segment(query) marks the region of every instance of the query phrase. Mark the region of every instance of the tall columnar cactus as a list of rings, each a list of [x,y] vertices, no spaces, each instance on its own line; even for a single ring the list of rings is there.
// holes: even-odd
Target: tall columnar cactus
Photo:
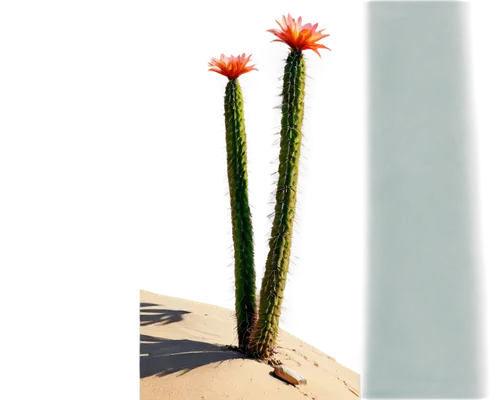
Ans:
[[[311,49],[319,55],[318,48],[327,48],[315,42],[329,35],[322,35],[320,31],[316,32],[317,24],[313,26],[310,24],[302,25],[300,16],[297,22],[289,14],[287,18],[283,17],[283,26],[277,21],[282,30],[269,30],[278,37],[276,41],[280,41],[289,45],[290,51],[285,65],[282,98],[282,112],[278,180],[274,218],[266,266],[261,288],[258,320],[252,332],[249,353],[258,358],[265,359],[271,356],[277,337],[283,297],[289,265],[296,200],[299,160],[300,154],[304,108],[305,64],[302,51],[306,49]]]
[[[243,98],[240,86],[237,78],[242,74],[256,69],[252,66],[246,66],[250,59],[244,55],[227,57],[222,54],[220,60],[212,58],[209,71],[217,72],[227,77],[229,81],[226,87],[224,100],[227,156],[227,168],[230,198],[235,265],[235,293],[236,301],[235,306],[239,346],[242,351],[247,351],[250,334],[254,326],[256,310],[255,297],[255,277],[253,237],[251,217],[248,196],[246,141],[243,106]]]

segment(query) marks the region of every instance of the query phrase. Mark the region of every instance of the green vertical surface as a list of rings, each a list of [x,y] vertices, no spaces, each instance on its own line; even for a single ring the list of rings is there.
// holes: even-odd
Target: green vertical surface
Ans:
[[[362,378],[364,398],[476,398],[483,396],[481,323],[474,218],[470,108],[468,85],[466,20],[468,4],[460,2],[370,2],[369,7],[369,148],[370,204],[367,349],[366,370]]]

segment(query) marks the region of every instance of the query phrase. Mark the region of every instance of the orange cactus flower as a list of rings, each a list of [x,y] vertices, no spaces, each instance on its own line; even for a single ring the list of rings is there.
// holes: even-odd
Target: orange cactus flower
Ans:
[[[212,58],[208,65],[210,67],[209,71],[213,71],[225,76],[229,79],[232,80],[237,78],[243,74],[249,72],[253,70],[258,70],[253,66],[246,66],[250,60],[251,54],[247,58],[244,53],[236,57],[232,55],[228,57],[221,53],[221,58],[219,59]]]
[[[317,53],[321,57],[320,53],[318,51],[319,48],[330,49],[324,45],[316,43],[321,39],[330,35],[321,34],[322,30],[316,31],[318,24],[313,25],[309,23],[305,25],[302,25],[302,17],[299,17],[297,21],[288,14],[288,17],[283,16],[282,23],[276,21],[282,30],[273,29],[267,30],[280,38],[273,41],[286,43],[293,50],[303,50],[310,49]]]

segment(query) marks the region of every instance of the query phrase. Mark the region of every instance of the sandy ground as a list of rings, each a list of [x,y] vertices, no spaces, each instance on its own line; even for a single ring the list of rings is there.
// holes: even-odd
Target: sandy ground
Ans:
[[[273,377],[271,366],[246,358],[240,353],[227,349],[226,345],[236,345],[235,322],[233,311],[215,306],[141,291],[140,318],[140,396],[141,400],[225,400],[259,400],[263,399],[286,400],[304,399],[329,400],[352,400],[359,399],[360,378],[358,374],[338,363],[332,358],[284,331],[280,331],[278,346],[278,359],[307,379],[307,385],[296,387]]]

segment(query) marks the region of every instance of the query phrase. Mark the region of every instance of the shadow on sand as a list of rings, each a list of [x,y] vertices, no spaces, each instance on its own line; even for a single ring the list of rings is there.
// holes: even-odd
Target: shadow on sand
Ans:
[[[155,375],[160,377],[179,372],[183,375],[188,372],[198,367],[209,364],[234,359],[239,359],[246,358],[243,354],[229,349],[226,346],[184,339],[177,340],[161,338],[145,335],[140,335],[140,377],[142,378]]]
[[[182,375],[198,367],[213,363],[221,362],[232,359],[246,358],[243,354],[230,349],[226,346],[184,339],[178,340],[157,337],[140,334],[140,378],[156,375],[161,377],[178,372]],[[172,310],[164,308],[147,308],[161,306],[160,304],[148,303],[140,303],[140,323],[142,327],[155,324],[164,325],[182,321],[184,315],[191,312],[182,310]]]
[[[140,303],[140,325],[143,326],[153,325],[154,324],[165,325],[176,322],[182,321],[183,315],[191,313],[188,311],[180,310],[160,309],[156,308],[152,309],[147,309],[147,307],[159,306],[158,304],[150,303]]]

